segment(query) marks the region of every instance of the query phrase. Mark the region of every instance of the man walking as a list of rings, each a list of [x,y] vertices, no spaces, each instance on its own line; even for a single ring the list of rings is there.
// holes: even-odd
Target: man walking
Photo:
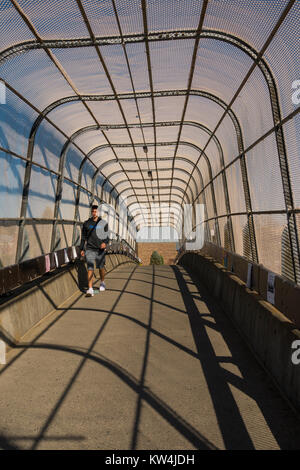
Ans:
[[[105,251],[109,239],[108,234],[108,225],[106,221],[99,217],[97,205],[92,205],[91,218],[84,222],[82,229],[82,234],[80,248],[82,257],[85,255],[87,263],[88,277],[88,289],[86,295],[89,296],[94,296],[93,284],[94,264],[99,270],[101,282],[100,285],[100,291],[104,291],[106,286],[104,281],[105,273],[104,264],[105,266]]]

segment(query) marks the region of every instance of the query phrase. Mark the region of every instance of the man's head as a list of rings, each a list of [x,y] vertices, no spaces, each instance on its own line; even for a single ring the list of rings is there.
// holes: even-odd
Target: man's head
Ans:
[[[91,210],[91,214],[93,218],[99,217],[98,216],[98,205],[92,205]]]

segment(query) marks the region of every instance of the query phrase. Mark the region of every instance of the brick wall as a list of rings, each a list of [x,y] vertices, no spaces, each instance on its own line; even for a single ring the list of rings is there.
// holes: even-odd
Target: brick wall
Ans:
[[[176,248],[176,242],[152,242],[154,243],[148,242],[137,242],[137,255],[141,258],[143,265],[150,265],[150,258],[153,252],[156,251],[163,256],[164,264],[173,264],[177,253]]]

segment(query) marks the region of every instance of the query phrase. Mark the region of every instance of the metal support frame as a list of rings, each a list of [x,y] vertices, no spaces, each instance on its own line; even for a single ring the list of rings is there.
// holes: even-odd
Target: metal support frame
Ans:
[[[42,121],[43,118],[45,118],[47,113],[44,112],[39,116],[34,125],[32,130],[33,136],[33,145],[34,143],[34,138],[36,134],[38,127]],[[207,98],[214,99],[212,100],[219,103],[217,104],[220,104],[218,99],[212,95],[205,92],[204,93],[200,92],[197,92],[196,95],[199,96],[204,96]],[[89,152],[90,153],[86,156],[84,161],[91,158],[90,157],[91,153]],[[31,155],[33,152],[33,146],[32,144]],[[78,199],[77,204],[79,204],[79,200]],[[106,145],[106,147],[109,147],[109,145]],[[79,185],[81,182],[82,181],[79,181]],[[75,231],[75,226],[74,229]]]
[[[234,239],[231,220],[230,211],[230,204],[228,192],[227,179],[225,171],[222,173],[223,188],[226,208],[227,212],[229,228],[229,238],[231,250],[233,251],[235,250]],[[217,137],[213,134],[212,138],[218,150],[220,160],[220,164],[221,168],[225,166],[224,157],[222,147]],[[200,123],[192,121],[184,121],[183,125],[190,125],[200,129],[207,133],[208,135],[212,136],[212,131],[208,128]],[[78,136],[91,131],[98,129],[98,126],[87,126],[74,133],[71,139],[71,141],[74,135],[74,139]],[[175,126],[179,125],[180,121],[171,121],[167,122],[157,122],[156,125],[158,127],[162,127]],[[107,130],[110,129],[115,129],[126,128],[125,124],[120,124],[116,125],[110,124],[112,125],[104,125],[100,127]],[[128,128],[151,127],[153,127],[153,123],[145,123],[141,124],[128,124]],[[107,145],[102,145],[104,146],[99,146],[99,150],[104,149],[110,147]],[[89,160],[92,154],[92,150],[87,156]],[[157,168],[157,157],[154,158]],[[156,146],[154,141],[154,146],[156,152]],[[127,172],[131,172],[128,169]],[[149,159],[146,160],[149,162]],[[111,175],[108,177],[111,178]]]
[[[127,180],[123,180],[118,182],[115,184],[115,187],[117,187],[122,184],[126,184],[127,182]],[[177,177],[174,177],[174,180],[180,182],[184,184],[185,182],[186,181],[182,179]],[[186,196],[189,204],[190,203],[191,203],[193,195],[191,190],[191,197],[187,195]],[[136,179],[132,178],[131,181],[135,183],[136,182],[140,182],[140,179]],[[169,178],[160,178],[160,181],[169,181]],[[164,169],[160,169],[163,171],[169,171],[168,167]],[[120,174],[120,172],[114,172],[113,175],[115,175]],[[189,174],[188,172],[184,170],[184,174]],[[184,189],[180,188],[180,191],[183,192],[183,190]],[[178,171],[182,170],[177,168],[176,170]],[[112,176],[112,175],[110,175],[110,179]],[[135,170],[131,170],[134,171],[135,173]],[[163,186],[162,189],[164,189]],[[139,189],[141,188],[136,188]]]
[[[200,90],[189,90],[190,95],[200,96],[211,100],[219,105],[224,109],[228,109],[228,105],[220,99],[214,95],[210,93],[204,92]],[[50,105],[42,112],[45,117],[51,111],[61,104],[67,99],[69,103],[69,98],[71,98],[71,101],[77,101],[77,97],[68,97],[60,100]],[[184,90],[173,90],[171,91],[155,92],[154,95],[158,94],[160,96],[173,96],[186,95],[188,91]],[[113,99],[114,95],[91,95],[87,97],[82,96],[83,102],[85,99],[95,101],[106,99]],[[121,99],[121,95],[124,99],[136,98],[135,99],[139,98],[144,97],[145,93],[136,93],[134,94],[118,95],[119,99]],[[234,248],[234,242],[231,218],[229,218],[229,229],[230,234],[231,244]],[[229,206],[229,198],[226,198],[226,191],[224,188],[225,194],[225,200],[228,208]],[[216,226],[216,231],[218,235],[218,243],[220,243],[219,229]],[[236,122],[238,122],[236,117],[232,111],[229,114],[230,117],[234,116]],[[198,162],[197,161],[192,172],[194,172]],[[254,234],[254,225],[252,230],[249,231]],[[211,137],[212,139],[213,134],[210,130]],[[252,252],[256,250],[252,246]],[[90,152],[87,157],[90,158]],[[111,148],[111,144],[107,145]],[[245,193],[245,201],[247,197]],[[155,162],[158,161],[156,157]],[[188,187],[189,180],[187,184]],[[125,125],[128,127],[128,124]],[[228,187],[227,192],[228,194]]]
[[[196,32],[195,42],[194,45],[192,57],[187,86],[187,92],[185,98],[182,114],[180,122],[178,136],[175,148],[174,155],[172,163],[172,172],[170,188],[170,198],[171,196],[172,189],[173,183],[173,177],[174,173],[175,161],[178,149],[180,143],[181,135],[187,107],[190,95],[194,73],[195,66],[197,58],[198,47],[199,45],[201,32],[203,27],[204,20],[208,3],[208,0],[202,0],[202,7],[198,25]],[[220,239],[218,237],[218,243],[220,243]],[[219,235],[219,230],[217,230],[217,231]]]
[[[85,24],[89,34],[93,42],[99,61],[101,64],[105,73],[111,88],[123,120],[125,124],[132,147],[136,160],[136,162],[139,168],[142,179],[144,180],[142,172],[135,151],[134,143],[132,138],[131,133],[128,127],[126,118],[120,102],[118,98],[118,95],[115,87],[103,57],[99,47],[95,42],[95,37],[87,15],[84,8],[81,0],[75,0],[77,4],[83,20]],[[135,96],[135,91],[128,59],[126,51],[123,47],[129,74],[133,91],[133,95]],[[118,26],[121,39],[122,39],[122,33],[118,17],[115,6],[113,1],[114,10]],[[147,195],[149,201],[150,201],[146,186],[145,184],[145,191]],[[114,149],[112,146],[112,150],[114,153]],[[104,137],[108,140],[106,136]]]
[[[291,8],[295,1],[291,0],[286,6],[279,20],[269,36],[263,47],[258,54],[254,48],[246,48],[243,44],[238,46],[253,58],[253,63],[245,78],[232,99],[216,127],[213,134],[214,135],[227,113],[232,115],[232,105],[238,95],[244,86],[257,64],[262,72],[267,84],[270,94],[272,111],[274,118],[276,124],[275,116],[280,116],[280,108],[275,80],[268,66],[263,58],[263,55],[269,44]],[[239,152],[241,155],[240,161],[246,204],[248,215],[248,225],[250,242],[252,253],[252,258],[254,262],[258,263],[258,256],[254,223],[252,215],[251,201],[246,163],[241,130],[237,120],[237,123],[239,128],[238,137]],[[290,181],[288,170],[286,155],[284,149],[285,143],[283,137],[279,140],[277,134],[277,144],[280,161],[281,175],[283,170],[287,177],[287,181]],[[293,216],[292,223],[288,225],[289,229],[289,236],[292,250],[294,240],[294,251],[296,251],[296,258],[299,262],[299,246],[295,221]],[[283,189],[287,211],[288,215],[288,203],[292,201],[292,193],[289,189],[289,185],[285,183],[283,175]],[[295,252],[293,252],[293,257],[295,282],[297,282],[297,272],[295,264]],[[211,139],[210,137],[204,149],[205,150]],[[268,73],[266,76],[266,69]]]
[[[149,79],[149,83],[151,94],[152,119],[153,124],[154,144],[154,157],[156,173],[158,190],[158,199],[160,203],[160,193],[158,172],[157,159],[157,149],[156,142],[157,144],[156,125],[155,100],[154,99],[154,89],[152,72],[151,57],[149,42],[149,37],[146,0],[141,0],[142,11],[144,32],[145,38],[145,45],[147,60],[148,75]],[[148,163],[148,170],[149,168],[149,161]],[[153,190],[152,195],[153,197]]]
[[[109,160],[105,162],[99,167],[99,170],[103,170],[106,167],[117,162],[114,160]],[[190,160],[186,159],[187,158],[177,156],[177,160],[179,161],[181,160],[187,163],[191,164]],[[198,167],[197,169],[197,173],[199,177],[202,187],[203,185],[203,179],[200,171]],[[170,161],[172,157],[167,158],[159,159],[157,160]],[[97,170],[93,178],[93,181],[95,181],[97,176]],[[195,189],[197,190],[197,186],[195,181],[193,177],[193,180],[195,185]],[[136,170],[130,170],[130,172],[136,172]],[[131,161],[133,160],[129,159],[125,161]],[[94,190],[92,185],[92,190],[94,194]],[[116,174],[116,172],[113,172],[113,174]],[[111,175],[107,176],[110,177],[111,177]],[[184,169],[180,169],[181,171]],[[124,161],[126,160],[124,159],[123,159]],[[143,161],[143,159],[140,160]],[[148,160],[151,161],[151,159]]]
[[[60,206],[61,198],[62,198],[63,184],[64,167],[65,167],[66,154],[67,144],[65,144],[61,153],[59,161],[59,174],[57,182],[56,194],[55,197],[54,218],[55,220],[53,226],[51,238],[50,251],[54,251],[57,247],[55,246],[56,244],[57,230],[57,224]]]
[[[200,152],[200,157],[203,156],[207,164],[209,175],[212,180],[212,172],[209,158],[207,156],[203,150],[199,147],[194,144],[190,143],[191,142],[180,141],[178,145],[184,145],[189,146]],[[213,185],[211,185],[211,193],[213,205],[213,211],[217,217],[217,208],[215,194]],[[156,146],[176,145],[176,142],[161,142],[156,144]],[[217,241],[220,245],[220,236],[218,222],[216,218],[216,227]],[[121,147],[123,148],[130,147],[130,144],[116,144],[115,147]],[[106,147],[102,145],[91,151],[89,156],[91,157],[91,152],[97,151]],[[184,192],[183,200],[187,192],[187,188]],[[149,143],[148,146],[154,146],[154,143]],[[136,146],[142,146],[142,144],[137,143]],[[189,161],[192,167],[194,166],[192,162]],[[94,179],[97,174],[97,170],[93,178]],[[198,162],[200,158],[199,157]],[[102,167],[103,169],[103,164]]]
[[[170,41],[179,40],[187,40],[199,38],[213,39],[227,42],[239,48],[248,49],[251,54],[253,49],[248,43],[237,37],[228,33],[218,30],[205,28],[199,33],[198,29],[149,32],[146,34],[130,34],[106,37],[94,36],[94,38],[47,39],[43,39],[40,41],[34,40],[24,41],[11,46],[0,52],[0,62],[5,61],[17,54],[32,50],[45,49],[68,49],[82,47],[80,48],[96,46],[102,47],[114,45],[146,43]]]
[[[99,167],[99,171],[103,169],[107,166],[116,162],[116,160],[109,160],[105,162]],[[202,189],[204,186],[202,175],[200,169],[196,166],[196,171],[199,177],[200,182],[201,184]],[[184,157],[182,157],[176,156],[177,160],[181,160],[186,162],[187,163],[191,164],[191,161]],[[172,160],[172,156],[167,158],[160,158],[157,160],[168,161]],[[207,216],[207,212],[205,196],[204,194],[204,202],[206,214],[206,218]],[[137,200],[131,204],[129,204],[128,209],[133,204],[139,204]],[[122,159],[125,161],[132,161],[132,159]],[[136,170],[129,170],[132,172],[136,172]],[[97,171],[94,177],[95,179],[97,175]],[[195,181],[193,176],[191,180]],[[196,182],[195,184],[195,188],[197,188]],[[185,171],[184,170],[180,168],[181,171]],[[170,201],[170,203],[173,203],[174,201]],[[177,205],[178,203],[179,202],[175,201]],[[112,173],[115,174],[116,172]],[[108,176],[111,177],[111,175]],[[143,160],[142,158],[141,161]]]
[[[56,40],[44,41],[33,31],[38,40],[30,41],[12,46],[0,54],[0,61],[8,59],[15,53],[25,50],[43,48],[48,52],[49,48],[60,47],[97,46],[108,44],[160,41],[174,39],[182,39],[194,37],[198,42],[201,37],[211,38],[227,42],[241,49],[253,58],[255,62],[253,69],[256,65],[262,70],[266,68],[269,75],[267,82],[269,88],[274,122],[276,124],[281,123],[281,116],[277,90],[275,82],[262,56],[277,30],[295,1],[290,1],[287,5],[264,47],[259,54],[246,43],[231,35],[219,31],[207,30],[200,31],[201,19],[198,28],[194,31],[158,32],[145,35],[131,35],[109,38],[96,38],[93,34],[90,39]],[[295,211],[284,138],[283,130],[280,125],[275,131],[283,189],[288,224],[289,238],[291,247],[295,280],[299,282],[299,243],[296,225]],[[252,217],[251,201],[245,156],[243,149],[243,143],[242,138],[239,147],[242,178],[248,215],[249,233],[253,260],[258,261],[254,224]],[[20,216],[20,225],[17,255],[17,259],[20,254],[22,237],[27,209],[32,160],[29,155],[29,149],[34,147],[34,136],[31,132],[29,140],[28,154],[25,172],[22,202]],[[15,1],[12,2],[31,30],[34,29]],[[205,1],[201,17],[204,16],[207,2]],[[57,196],[59,196],[59,188],[57,183]],[[223,117],[230,111],[228,107]],[[151,93],[152,99],[155,94]],[[245,82],[249,79],[247,75]],[[223,183],[225,189],[224,178]]]
[[[272,110],[275,136],[278,154],[280,170],[282,181],[283,192],[286,210],[289,240],[292,258],[294,281],[300,284],[300,253],[296,219],[294,210],[295,208],[289,167],[285,141],[283,127],[278,125],[282,120],[282,115],[280,107],[278,92],[275,80],[267,64],[261,59],[260,60],[261,66],[268,85]]]
[[[71,145],[75,140],[76,138],[85,133],[98,129],[98,126],[92,125],[93,126],[88,126],[81,129],[75,132],[69,139],[67,143],[67,146]],[[207,133],[211,133],[208,128],[204,126],[199,123],[191,121],[187,121],[183,124],[194,126],[201,129]],[[159,127],[174,126],[178,125],[178,121],[172,121],[170,122],[157,122],[155,126]],[[118,125],[109,124],[111,125],[103,125],[99,127],[106,130],[111,129],[122,129],[126,126],[122,124]],[[220,161],[223,153],[221,146],[217,138],[214,136],[214,141],[218,148],[220,156]],[[93,152],[93,150],[86,155],[85,161],[90,161],[94,165],[93,161],[90,158]],[[143,123],[141,127],[153,127],[153,123]],[[136,128],[141,126],[137,124],[128,124],[128,128]],[[107,145],[96,147],[100,150],[110,147]],[[128,174],[131,170],[127,170]]]

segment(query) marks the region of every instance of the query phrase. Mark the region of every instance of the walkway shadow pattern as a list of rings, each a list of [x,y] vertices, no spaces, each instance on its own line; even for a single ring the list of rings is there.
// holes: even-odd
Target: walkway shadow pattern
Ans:
[[[182,268],[177,266],[162,266],[136,267],[128,265],[116,269],[107,276],[108,290],[101,296],[87,299],[80,295],[65,309],[57,308],[56,316],[29,341],[25,340],[17,346],[11,361],[0,369],[0,410],[4,424],[0,425],[0,447],[4,449],[30,448],[35,449],[49,448],[74,449],[96,448],[109,449],[199,449],[203,450],[272,448],[295,449],[300,447],[300,423],[274,388],[241,339],[220,307],[207,293],[201,284]],[[55,367],[50,359],[54,354],[67,366],[63,380],[53,390],[49,389],[49,402],[37,410],[38,404],[35,400],[48,372],[55,374]],[[93,416],[88,405],[69,421],[71,432],[62,432],[61,425],[71,414],[70,399],[75,393],[78,401],[89,392],[97,396]],[[18,413],[24,414],[25,406],[29,420],[30,412],[36,421],[28,427],[38,430],[25,436],[18,428]],[[14,411],[17,420],[9,419],[6,410],[11,401],[17,405]],[[22,392],[24,399],[30,392],[34,396],[31,403],[22,402]],[[28,373],[34,377],[31,391],[26,379]],[[12,387],[17,377],[21,399]],[[123,420],[118,417],[118,411],[127,417]],[[41,365],[32,373],[35,362]],[[183,357],[183,364],[176,362],[178,357]],[[106,411],[107,402],[112,408]],[[63,342],[56,339],[66,338]],[[179,384],[174,390],[174,383]]]

